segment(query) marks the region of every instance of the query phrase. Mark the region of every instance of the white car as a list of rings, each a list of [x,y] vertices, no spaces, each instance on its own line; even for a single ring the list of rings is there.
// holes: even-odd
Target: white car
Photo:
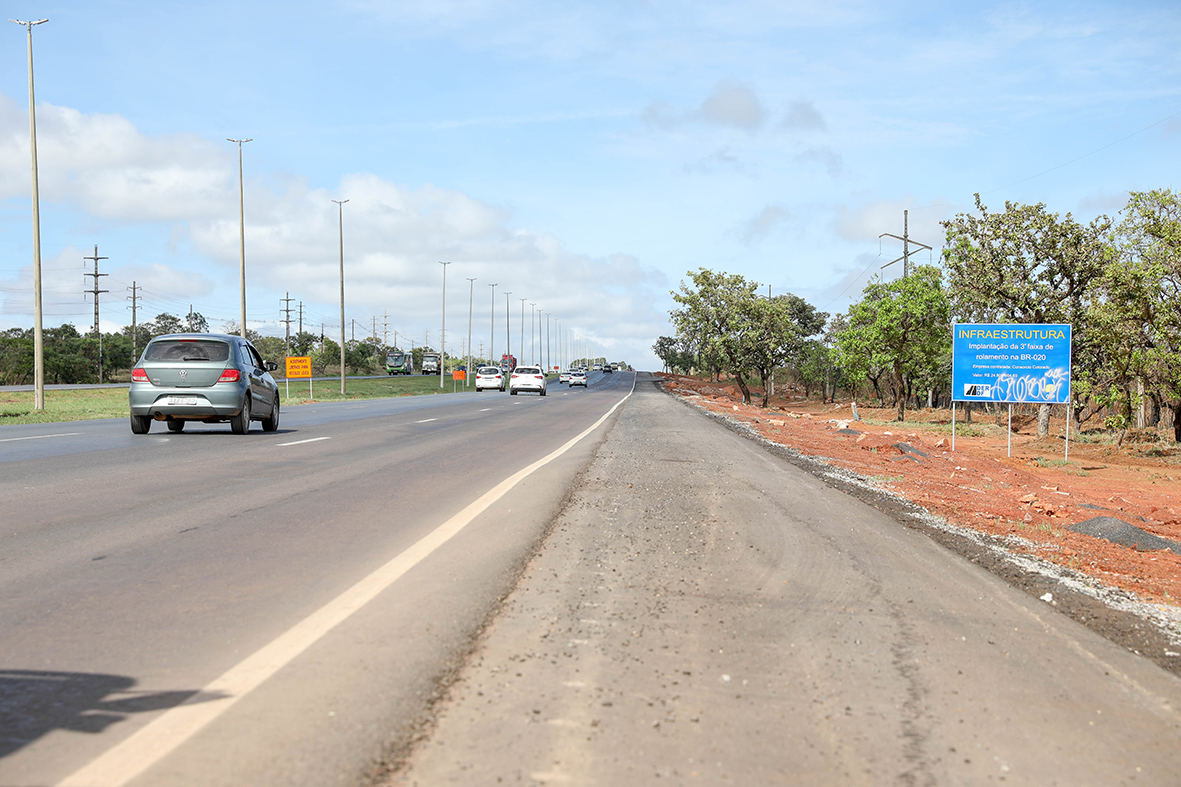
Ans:
[[[519,366],[512,372],[509,382],[509,394],[514,395],[521,391],[535,391],[541,396],[546,396],[546,377],[543,370],[539,367],[533,366]]]
[[[492,366],[480,367],[476,375],[476,389],[478,393],[486,388],[493,388],[503,391],[506,389],[505,380],[500,368]]]
[[[575,386],[580,385],[586,388],[587,386],[587,375],[585,371],[577,370],[571,373],[569,384],[571,388]]]
[[[570,383],[570,377],[571,373],[569,370],[560,372],[559,377],[559,383]]]

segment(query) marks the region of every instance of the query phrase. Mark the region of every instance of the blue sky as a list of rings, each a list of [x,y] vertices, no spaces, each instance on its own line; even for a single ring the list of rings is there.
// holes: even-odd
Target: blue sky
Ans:
[[[359,339],[374,326],[437,345],[442,305],[442,260],[447,260],[448,351],[467,336],[469,277],[474,277],[473,344],[487,352],[494,291],[497,353],[503,352],[505,292],[510,290],[512,345],[519,345],[521,300],[529,330],[531,304],[591,342],[597,353],[657,369],[650,345],[669,328],[670,290],[698,266],[738,273],[832,312],[845,310],[880,265],[902,254],[899,242],[877,240],[882,232],[902,234],[903,210],[910,210],[910,235],[939,250],[942,220],[972,208],[975,191],[995,210],[1011,199],[1086,218],[1119,211],[1129,190],[1173,187],[1181,159],[1181,8],[1175,3],[604,2],[485,0],[290,2],[8,2],[6,18],[51,20],[34,29],[45,324],[89,327],[94,316],[82,256],[103,254],[103,330],[128,324],[131,282],[143,287],[140,315],[201,311],[216,328],[238,316],[237,148],[226,137],[253,137],[244,147],[248,323],[262,333],[280,335],[284,292],[305,305],[305,324],[339,336],[337,208],[330,199],[350,199],[344,210],[347,322]],[[0,328],[32,325],[31,237],[25,30],[9,24],[0,61]]]

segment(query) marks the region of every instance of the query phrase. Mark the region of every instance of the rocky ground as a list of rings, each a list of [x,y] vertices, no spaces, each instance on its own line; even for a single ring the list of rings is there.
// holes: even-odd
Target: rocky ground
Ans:
[[[908,411],[906,422],[895,422],[895,411],[859,405],[857,421],[850,402],[823,403],[801,399],[774,400],[771,408],[743,404],[736,385],[666,374],[665,390],[788,453],[839,483],[931,531],[935,537],[1124,645],[1179,673],[1181,666],[1181,553],[1181,524],[1181,452],[1160,441],[1127,443],[1118,448],[1110,438],[1084,435],[1069,445],[1069,461],[1064,461],[1063,422],[1053,423],[1050,438],[1037,439],[1035,424],[1027,417],[1015,417],[1011,446],[1004,422],[998,426],[991,415],[976,412],[970,425],[958,413],[954,453],[948,410]]]

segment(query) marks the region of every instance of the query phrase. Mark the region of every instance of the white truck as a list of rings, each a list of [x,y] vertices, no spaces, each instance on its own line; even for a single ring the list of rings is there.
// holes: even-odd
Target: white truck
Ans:
[[[421,374],[432,374],[439,375],[442,361],[442,355],[436,352],[423,352],[422,357]]]

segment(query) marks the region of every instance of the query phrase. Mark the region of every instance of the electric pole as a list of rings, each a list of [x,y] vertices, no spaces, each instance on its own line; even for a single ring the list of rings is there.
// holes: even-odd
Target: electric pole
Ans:
[[[879,235],[879,239],[883,237],[891,237],[903,241],[904,247],[904,254],[900,257],[892,261],[881,266],[882,269],[899,261],[903,261],[904,265],[904,269],[903,278],[909,277],[909,257],[911,253],[909,248],[911,244],[930,251],[932,247],[914,240],[909,237],[908,230],[908,210],[904,210],[904,231],[902,236],[895,235],[890,233],[883,233]]]
[[[303,308],[304,306],[301,300],[298,304],[298,334],[296,335],[301,335],[303,332]]]
[[[135,279],[129,288],[133,293],[127,298],[131,300],[132,320],[132,329],[131,333],[132,345],[132,363],[134,364],[138,360],[137,349],[137,322],[136,318],[137,312],[137,290],[143,288],[138,288]]]
[[[106,293],[110,291],[98,289],[99,276],[106,276],[110,274],[99,273],[98,264],[99,260],[105,260],[109,257],[99,257],[97,244],[94,248],[94,255],[90,257],[84,257],[85,260],[92,260],[94,264],[94,273],[84,273],[85,276],[92,276],[94,280],[94,289],[86,291],[94,295],[94,331],[98,339],[98,382],[102,384],[103,360],[103,353],[102,336],[100,328],[100,320],[99,297],[100,293]]]
[[[285,314],[285,319],[282,321],[285,325],[285,356],[290,356],[290,327],[291,321],[290,314],[291,310],[289,305],[291,300],[289,291],[285,293],[286,297],[279,300],[286,305],[280,311]]]

